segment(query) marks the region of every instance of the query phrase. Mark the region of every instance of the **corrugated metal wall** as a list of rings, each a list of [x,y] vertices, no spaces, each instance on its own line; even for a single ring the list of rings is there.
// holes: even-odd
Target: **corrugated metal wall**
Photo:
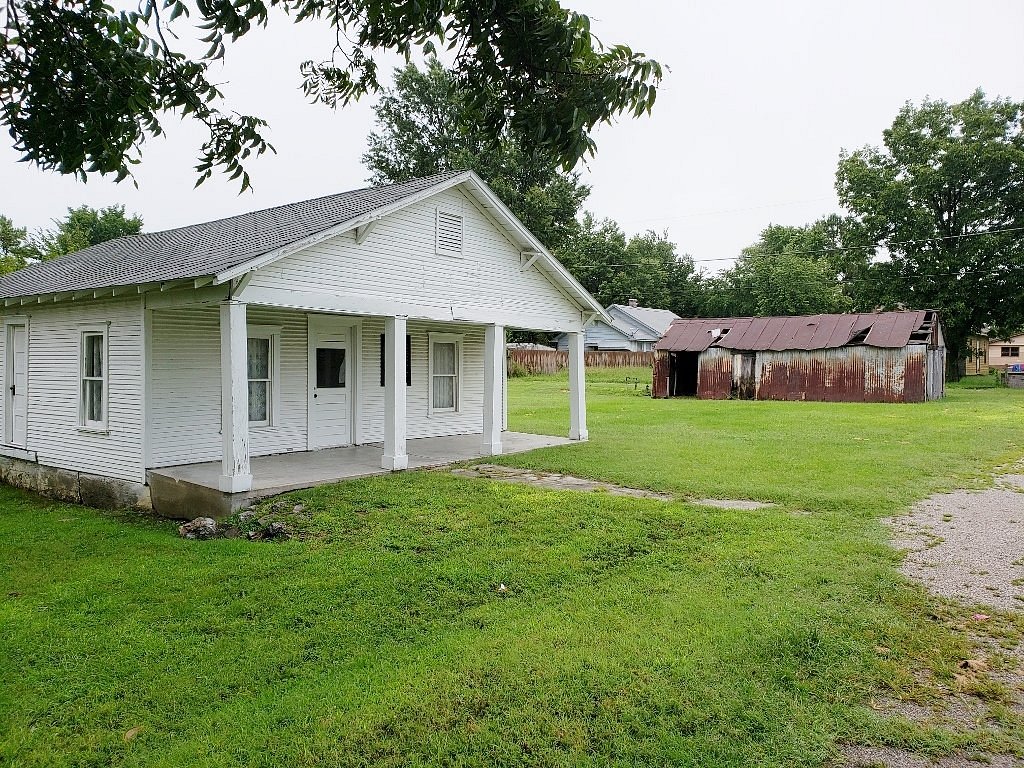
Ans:
[[[918,344],[896,349],[858,346],[809,351],[760,351],[751,365],[751,356],[716,347],[710,348],[699,357],[698,397],[703,399],[752,398],[763,400],[805,400],[851,402],[921,402],[942,397],[944,393],[944,349]],[[670,352],[658,351],[655,363],[652,393],[653,397],[669,397],[671,371]]]
[[[703,399],[726,399],[730,397],[732,390],[733,369],[732,352],[727,349],[712,347],[700,355],[699,363],[698,396]]]
[[[758,355],[758,383],[756,397],[763,400],[822,400],[846,402],[922,402],[925,398],[926,361],[927,349],[924,345],[912,345],[904,348],[892,349],[858,346],[808,352],[803,351],[763,352]]]
[[[657,398],[667,398],[669,395],[669,381],[671,368],[670,361],[670,353],[662,351],[654,353],[654,359],[652,385],[652,397]]]

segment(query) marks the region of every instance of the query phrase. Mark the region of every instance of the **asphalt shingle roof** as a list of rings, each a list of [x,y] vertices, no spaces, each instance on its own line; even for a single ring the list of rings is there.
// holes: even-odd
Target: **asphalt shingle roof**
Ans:
[[[465,172],[455,171],[395,184],[355,190],[174,229],[117,238],[50,261],[34,264],[0,278],[0,299],[77,290],[97,289],[211,276],[360,216],[368,214],[447,181]]]

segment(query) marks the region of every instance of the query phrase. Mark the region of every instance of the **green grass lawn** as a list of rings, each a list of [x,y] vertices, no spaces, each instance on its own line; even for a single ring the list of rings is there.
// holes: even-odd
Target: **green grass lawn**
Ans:
[[[754,498],[780,504],[756,513],[538,489],[454,477],[441,472],[412,472],[291,494],[313,512],[311,539],[278,543],[179,541],[171,524],[57,504],[4,488],[0,494],[0,765],[398,766],[821,765],[845,738],[897,743],[941,753],[955,745],[1019,748],[1018,732],[950,734],[882,721],[865,703],[878,691],[914,692],[910,661],[950,677],[965,650],[957,636],[926,616],[952,613],[900,578],[879,519],[938,489],[976,482],[988,469],[1024,453],[1024,392],[954,388],[944,401],[920,405],[652,401],[621,382],[627,372],[598,372],[589,377],[590,443],[502,458],[507,463],[562,471],[697,497]],[[563,434],[568,422],[565,378],[541,377],[511,382],[510,429]]]

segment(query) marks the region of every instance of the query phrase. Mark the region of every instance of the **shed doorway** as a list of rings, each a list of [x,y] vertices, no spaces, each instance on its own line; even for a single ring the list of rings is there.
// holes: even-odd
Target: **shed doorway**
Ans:
[[[699,353],[693,352],[675,352],[670,354],[669,397],[685,396],[697,396],[698,389]]]

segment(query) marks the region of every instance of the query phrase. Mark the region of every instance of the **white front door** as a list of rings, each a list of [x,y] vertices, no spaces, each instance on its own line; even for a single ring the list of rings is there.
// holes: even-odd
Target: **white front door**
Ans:
[[[343,446],[352,444],[352,413],[353,397],[352,358],[349,347],[349,328],[339,332],[327,333],[320,331],[314,332],[310,352],[310,365],[309,380],[312,388],[309,415],[309,443],[311,449]]]
[[[26,327],[22,324],[10,327],[9,342],[11,346],[11,359],[9,365],[10,376],[8,385],[7,404],[9,416],[9,438],[11,446],[26,447],[27,399],[27,360],[28,356]]]

